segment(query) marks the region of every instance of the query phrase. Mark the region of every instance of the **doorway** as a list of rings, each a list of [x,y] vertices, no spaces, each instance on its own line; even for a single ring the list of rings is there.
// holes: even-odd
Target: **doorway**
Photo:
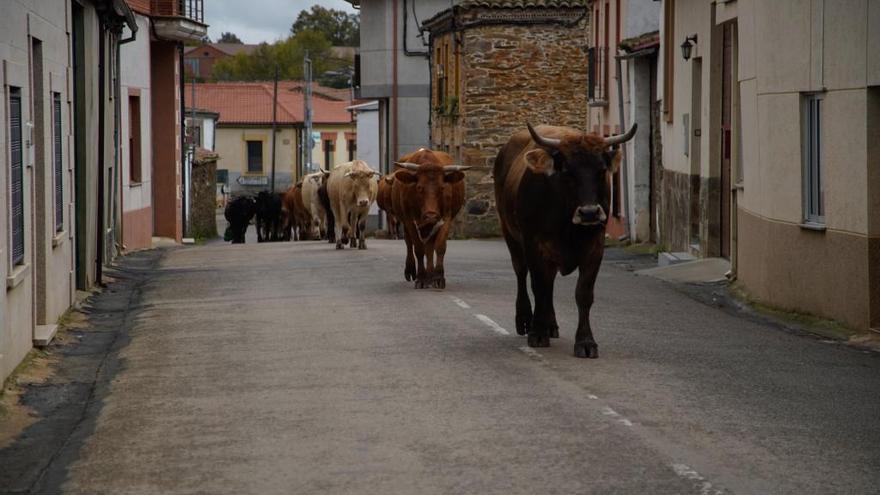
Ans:
[[[728,22],[721,25],[722,37],[721,111],[720,134],[721,143],[720,170],[720,217],[719,221],[720,229],[720,256],[730,260],[731,232],[731,181],[732,143],[733,88],[736,83],[733,72],[733,46],[736,26],[734,22]]]

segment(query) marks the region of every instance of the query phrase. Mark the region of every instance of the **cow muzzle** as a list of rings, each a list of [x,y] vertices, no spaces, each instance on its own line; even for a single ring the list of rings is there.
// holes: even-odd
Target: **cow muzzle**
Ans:
[[[367,199],[359,199],[357,203],[359,207],[364,207],[368,206],[369,202],[369,200]]]
[[[586,205],[578,207],[573,214],[572,223],[576,225],[593,226],[606,223],[607,217],[606,213],[601,205],[595,204],[597,205]]]

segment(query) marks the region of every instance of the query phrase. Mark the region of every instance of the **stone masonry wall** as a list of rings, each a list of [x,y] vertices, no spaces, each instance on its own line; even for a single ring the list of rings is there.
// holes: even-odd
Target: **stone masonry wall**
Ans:
[[[551,25],[489,25],[470,28],[459,34],[462,44],[460,114],[456,119],[436,119],[432,131],[435,148],[450,151],[462,164],[474,166],[467,174],[467,202],[456,223],[456,236],[475,237],[500,235],[491,174],[497,152],[514,132],[525,129],[526,123],[560,125],[584,129],[587,123],[587,41],[589,37],[589,19],[585,16],[575,26]]]

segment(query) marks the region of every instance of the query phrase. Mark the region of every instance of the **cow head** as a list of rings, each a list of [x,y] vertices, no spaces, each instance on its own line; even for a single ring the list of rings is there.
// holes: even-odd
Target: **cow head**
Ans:
[[[375,199],[372,192],[375,185],[374,177],[382,174],[369,168],[364,162],[360,162],[364,166],[352,166],[351,170],[345,173],[344,177],[348,178],[353,183],[352,191],[354,198],[355,204],[360,207],[365,207],[369,205],[371,201]]]
[[[569,134],[559,138],[543,137],[531,125],[527,124],[528,129],[537,147],[527,152],[525,156],[527,166],[532,173],[545,175],[559,195],[566,207],[572,211],[572,223],[576,225],[592,226],[606,224],[611,194],[610,186],[610,178],[617,170],[620,160],[619,145],[631,139],[638,128],[635,124],[624,134],[605,138],[592,134]]]
[[[394,164],[402,168],[394,173],[394,179],[399,182],[414,187],[418,200],[415,204],[420,210],[415,216],[419,219],[416,226],[421,237],[426,240],[431,238],[443,224],[442,216],[445,209],[446,194],[443,193],[447,187],[463,180],[465,176],[463,172],[471,168],[470,166],[452,165],[442,165],[434,163],[424,163],[398,162]]]

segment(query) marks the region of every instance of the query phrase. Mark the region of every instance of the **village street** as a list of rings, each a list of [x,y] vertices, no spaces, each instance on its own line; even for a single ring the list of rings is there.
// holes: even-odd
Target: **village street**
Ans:
[[[660,281],[631,273],[621,251],[609,251],[597,285],[593,322],[600,351],[599,360],[575,359],[571,354],[576,311],[572,301],[574,277],[558,278],[556,299],[561,338],[546,349],[531,350],[513,331],[513,273],[502,241],[451,241],[447,261],[447,291],[415,290],[402,278],[403,241],[370,240],[366,251],[337,251],[324,242],[229,245],[220,243],[128,256],[117,275],[137,271],[142,277],[122,308],[123,333],[96,373],[97,383],[73,431],[54,431],[56,452],[31,452],[24,437],[0,453],[0,464],[19,471],[4,470],[3,484],[11,492],[128,493],[869,493],[880,484],[880,360],[877,355],[795,334],[702,304]],[[100,300],[119,292],[112,287],[93,304],[92,321],[119,314]],[[47,435],[35,427],[30,436]]]

